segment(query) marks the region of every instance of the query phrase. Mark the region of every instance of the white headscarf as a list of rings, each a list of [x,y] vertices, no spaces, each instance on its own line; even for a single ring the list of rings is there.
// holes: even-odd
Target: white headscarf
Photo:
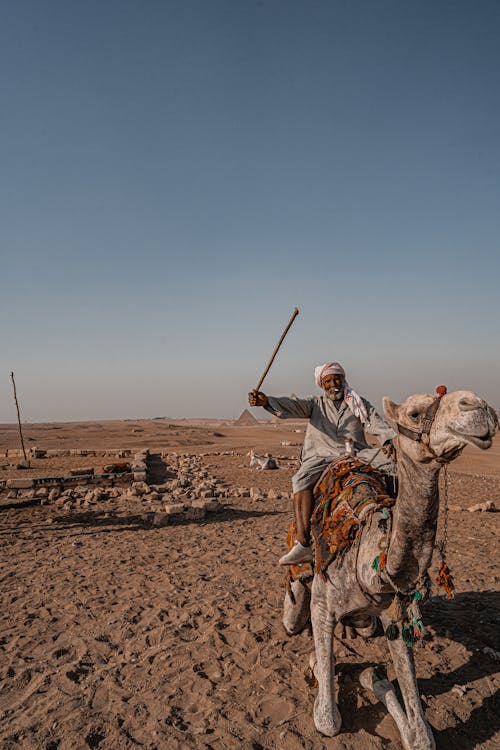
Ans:
[[[364,424],[368,422],[368,414],[364,403],[362,399],[349,385],[345,379],[345,370],[338,362],[328,362],[315,368],[314,374],[316,383],[318,387],[322,388],[322,378],[327,375],[341,375],[344,379],[344,399],[350,409],[357,418]]]

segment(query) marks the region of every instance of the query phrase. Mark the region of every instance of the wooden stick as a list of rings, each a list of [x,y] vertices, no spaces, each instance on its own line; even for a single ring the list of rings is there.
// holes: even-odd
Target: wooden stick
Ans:
[[[257,393],[262,385],[263,382],[285,337],[292,324],[299,313],[298,307],[295,307],[291,318],[281,336],[280,340],[275,348],[273,353],[263,374],[260,379],[258,384],[254,390],[255,393]]]
[[[16,405],[18,422],[21,444],[25,461],[27,461],[27,458],[24,443],[21,424],[20,414],[18,402],[17,398],[16,387],[14,378],[14,374],[15,373],[11,372],[11,377],[13,385],[15,403]]]

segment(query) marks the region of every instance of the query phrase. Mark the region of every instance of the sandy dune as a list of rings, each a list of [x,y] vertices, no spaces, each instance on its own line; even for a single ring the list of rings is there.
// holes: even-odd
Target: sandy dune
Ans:
[[[304,680],[311,644],[309,632],[288,639],[281,626],[283,571],[275,563],[282,552],[290,508],[289,499],[227,497],[222,511],[205,520],[155,528],[141,518],[140,503],[118,498],[93,509],[68,512],[19,497],[9,498],[0,493],[1,582],[0,741],[2,749],[58,750],[144,748],[149,750],[294,748],[360,750],[401,747],[393,721],[359,684],[357,674],[371,662],[388,661],[387,648],[382,638],[347,640],[336,639],[343,733],[331,741],[318,735],[310,714],[315,692]],[[440,750],[491,750],[500,746],[498,632],[500,605],[498,565],[499,513],[467,513],[468,506],[489,498],[500,507],[500,441],[485,455],[469,449],[453,465],[448,477],[450,510],[448,556],[456,580],[457,596],[451,603],[437,596],[423,609],[430,636],[415,651],[423,701]],[[300,447],[280,442],[300,443],[302,423],[238,428],[222,423],[149,421],[26,426],[27,444],[42,447],[144,447],[197,454],[201,463],[230,486],[287,492]],[[251,449],[291,458],[272,473],[249,468],[246,454]],[[76,467],[76,458],[39,459],[28,474],[47,474]],[[17,447],[16,427],[0,425],[0,450]],[[4,467],[0,478],[21,473]],[[93,457],[96,467],[103,458]]]

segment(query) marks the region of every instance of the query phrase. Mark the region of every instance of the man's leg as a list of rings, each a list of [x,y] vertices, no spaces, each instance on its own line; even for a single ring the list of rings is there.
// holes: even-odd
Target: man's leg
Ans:
[[[278,561],[282,565],[293,565],[312,561],[312,551],[310,545],[310,521],[313,504],[313,488],[296,491],[293,496],[294,516],[295,521],[296,539],[295,543],[291,550]]]
[[[310,522],[313,504],[313,488],[308,488],[295,493],[293,497],[294,512],[296,533],[296,537],[303,546],[309,546],[310,542]]]
[[[333,458],[327,457],[320,457],[302,463],[298,471],[292,478],[294,516],[297,541],[290,551],[279,560],[280,565],[289,565],[312,561],[313,556],[310,544],[310,521],[314,504],[313,495],[313,490],[316,483]]]

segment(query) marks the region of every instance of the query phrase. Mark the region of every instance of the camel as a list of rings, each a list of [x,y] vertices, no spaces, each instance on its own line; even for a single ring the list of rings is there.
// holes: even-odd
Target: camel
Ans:
[[[373,668],[365,669],[360,676],[361,684],[383,702],[397,724],[405,750],[434,750],[435,742],[421,705],[416,678],[412,651],[401,638],[401,621],[394,623],[394,610],[390,607],[398,597],[414,606],[410,597],[427,574],[435,544],[439,504],[438,478],[441,468],[459,455],[467,444],[484,450],[490,447],[498,425],[497,413],[483,400],[470,391],[455,391],[439,397],[431,394],[419,394],[408,397],[400,406],[386,397],[383,401],[385,417],[398,433],[397,442],[399,488],[388,530],[383,533],[382,512],[376,509],[361,527],[355,543],[329,566],[326,579],[317,573],[310,584],[296,579],[285,596],[283,623],[289,636],[300,632],[311,616],[315,653],[312,664],[318,684],[318,691],[314,706],[314,720],[317,731],[329,737],[337,735],[341,727],[341,717],[334,698],[334,675],[333,630],[338,621],[353,626],[361,635],[372,636],[378,616],[384,629],[403,700],[404,708],[399,702],[392,684]],[[377,570],[372,563],[384,545],[384,535],[386,540],[385,568]]]

